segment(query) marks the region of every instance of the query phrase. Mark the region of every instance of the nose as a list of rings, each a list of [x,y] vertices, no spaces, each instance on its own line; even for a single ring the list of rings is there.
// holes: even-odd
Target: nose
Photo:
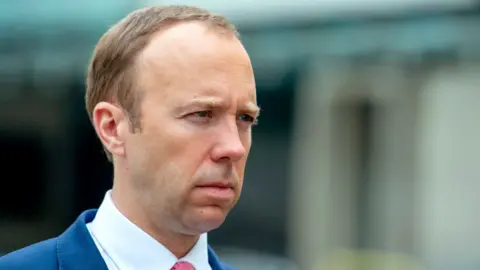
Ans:
[[[217,143],[212,150],[212,160],[217,161],[228,160],[233,161],[237,161],[241,159],[246,155],[247,151],[246,147],[242,141],[238,128],[235,122],[226,124],[220,129],[218,129],[215,135],[217,139]]]

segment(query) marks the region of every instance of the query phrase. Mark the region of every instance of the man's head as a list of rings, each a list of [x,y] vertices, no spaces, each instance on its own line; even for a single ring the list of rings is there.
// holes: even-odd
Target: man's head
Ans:
[[[247,157],[251,146],[251,128],[258,115],[254,77],[249,57],[237,36],[236,30],[224,17],[213,15],[202,9],[183,6],[168,6],[142,9],[132,13],[109,30],[100,40],[95,50],[88,73],[86,100],[88,113],[109,157],[113,161],[115,173],[114,187],[125,207],[136,212],[134,217],[159,229],[192,235],[208,231],[219,226],[238,199],[241,191]]]

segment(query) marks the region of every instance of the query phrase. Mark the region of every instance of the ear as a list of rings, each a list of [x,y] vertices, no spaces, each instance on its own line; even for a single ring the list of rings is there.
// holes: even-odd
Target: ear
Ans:
[[[93,124],[97,134],[105,148],[114,156],[125,156],[125,127],[128,131],[128,119],[121,108],[111,103],[105,102],[100,102],[95,107],[93,111]]]

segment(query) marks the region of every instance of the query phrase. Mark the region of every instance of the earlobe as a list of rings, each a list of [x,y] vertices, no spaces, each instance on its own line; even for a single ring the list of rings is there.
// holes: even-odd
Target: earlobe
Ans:
[[[93,124],[95,129],[98,136],[105,148],[115,156],[123,156],[125,151],[124,148],[124,139],[120,130],[123,123],[125,119],[123,111],[117,106],[111,103],[105,102],[99,102],[95,107],[93,113]]]

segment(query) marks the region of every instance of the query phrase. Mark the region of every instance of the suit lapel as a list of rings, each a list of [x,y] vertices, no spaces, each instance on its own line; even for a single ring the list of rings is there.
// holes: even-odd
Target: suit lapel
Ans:
[[[209,263],[212,269],[213,270],[230,270],[230,268],[228,268],[224,265],[222,264],[212,248],[209,245],[208,250],[208,255]]]
[[[89,210],[82,213],[72,225],[61,235],[57,238],[57,256],[60,270],[82,270],[86,269],[99,270],[107,270],[107,267],[92,238],[86,226],[88,222],[92,221],[96,214],[96,210]]]
[[[82,270],[86,269],[97,270],[108,270],[108,269],[92,238],[86,226],[86,224],[90,222],[95,218],[96,210],[89,210],[82,213],[72,225],[61,235],[57,239],[57,256],[59,264],[59,270]],[[228,270],[230,269],[223,265],[211,247],[209,245],[208,250],[208,259],[212,270]]]

